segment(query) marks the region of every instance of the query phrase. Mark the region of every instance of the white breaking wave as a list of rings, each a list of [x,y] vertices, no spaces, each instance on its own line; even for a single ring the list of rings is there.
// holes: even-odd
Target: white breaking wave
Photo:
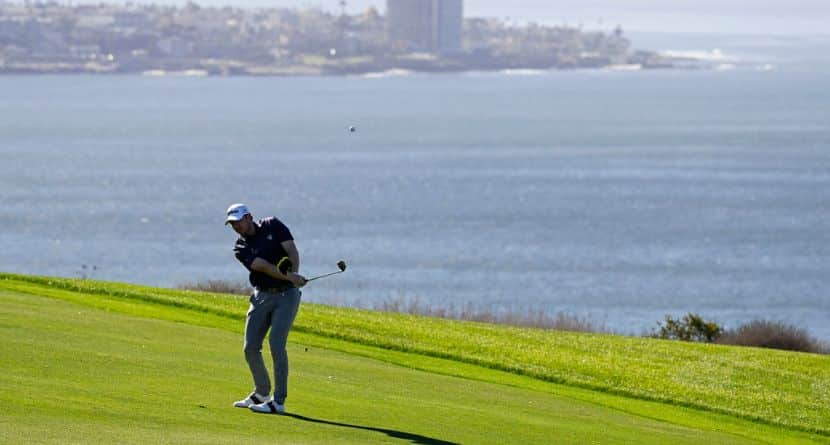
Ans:
[[[639,71],[643,68],[641,64],[617,64],[615,65],[609,65],[605,70],[616,71]]]
[[[407,76],[413,74],[413,71],[404,69],[392,69],[384,71],[367,73],[359,76],[365,78],[379,78],[394,77]]]
[[[179,71],[171,71],[161,70],[155,69],[157,70],[151,70],[143,71],[142,75],[146,76],[155,77],[174,76],[181,77],[204,77],[209,75],[208,71],[195,69]]]
[[[537,76],[545,74],[548,71],[537,69],[505,69],[498,72],[501,74],[507,75],[524,76]]]
[[[723,53],[721,50],[716,48],[708,51],[704,50],[669,50],[661,51],[660,55],[673,58],[691,59],[704,61],[719,62],[736,62],[740,61],[737,57]]]
[[[671,59],[677,64],[681,66],[690,66],[702,68],[708,68],[717,71],[730,71],[738,69],[751,69],[759,71],[769,71],[773,70],[777,67],[760,57],[746,56],[739,57],[735,55],[725,53],[721,50],[716,48],[711,50],[667,50],[658,52],[660,55]]]

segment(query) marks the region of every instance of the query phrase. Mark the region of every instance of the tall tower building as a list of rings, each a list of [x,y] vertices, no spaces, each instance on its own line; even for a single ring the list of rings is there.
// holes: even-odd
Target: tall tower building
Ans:
[[[434,37],[435,46],[438,51],[456,51],[462,49],[463,27],[463,0],[432,0],[433,5]]]
[[[387,0],[388,35],[390,40],[407,45],[410,49],[418,51],[436,52],[460,50],[462,46],[463,0]]]

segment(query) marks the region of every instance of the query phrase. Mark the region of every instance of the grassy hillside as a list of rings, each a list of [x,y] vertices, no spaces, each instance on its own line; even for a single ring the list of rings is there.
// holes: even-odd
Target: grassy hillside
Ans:
[[[78,280],[0,275],[0,331],[4,337],[0,352],[0,439],[11,444],[24,437],[87,442],[90,433],[124,442],[183,442],[217,443],[272,436],[277,429],[285,441],[301,443],[362,443],[386,440],[407,443],[505,443],[550,443],[621,442],[683,443],[707,440],[714,443],[801,442],[828,443],[830,360],[825,356],[707,345],[695,345],[634,338],[538,331],[304,304],[290,340],[293,385],[288,407],[298,415],[278,420],[228,408],[231,401],[248,389],[249,379],[241,353],[241,323],[247,304],[244,298]]]

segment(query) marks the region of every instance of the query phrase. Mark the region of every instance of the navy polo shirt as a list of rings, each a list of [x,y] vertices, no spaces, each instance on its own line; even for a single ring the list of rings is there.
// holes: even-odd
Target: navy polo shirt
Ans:
[[[294,286],[290,281],[277,279],[261,272],[251,270],[251,265],[257,257],[261,258],[275,265],[282,258],[288,255],[281,244],[286,241],[294,240],[288,228],[276,217],[270,217],[256,221],[256,231],[255,235],[247,237],[240,236],[235,243],[234,250],[235,257],[250,271],[249,278],[251,285],[257,288],[272,288],[287,289]]]

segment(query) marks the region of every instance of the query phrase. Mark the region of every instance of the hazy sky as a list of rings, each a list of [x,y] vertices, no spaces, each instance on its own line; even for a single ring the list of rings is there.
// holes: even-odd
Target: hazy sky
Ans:
[[[587,28],[610,28],[618,24],[631,31],[662,31],[770,34],[830,34],[830,0],[507,0],[464,0],[465,16],[509,17],[522,21],[534,21],[551,24],[566,23],[573,25],[581,23]],[[332,10],[339,10],[339,0],[196,0],[201,4],[220,4],[231,3],[243,6],[281,6],[304,7],[315,6]],[[347,0],[348,12],[362,11],[373,4],[381,10],[385,9],[385,0]],[[160,2],[178,3],[180,0],[156,0]]]

